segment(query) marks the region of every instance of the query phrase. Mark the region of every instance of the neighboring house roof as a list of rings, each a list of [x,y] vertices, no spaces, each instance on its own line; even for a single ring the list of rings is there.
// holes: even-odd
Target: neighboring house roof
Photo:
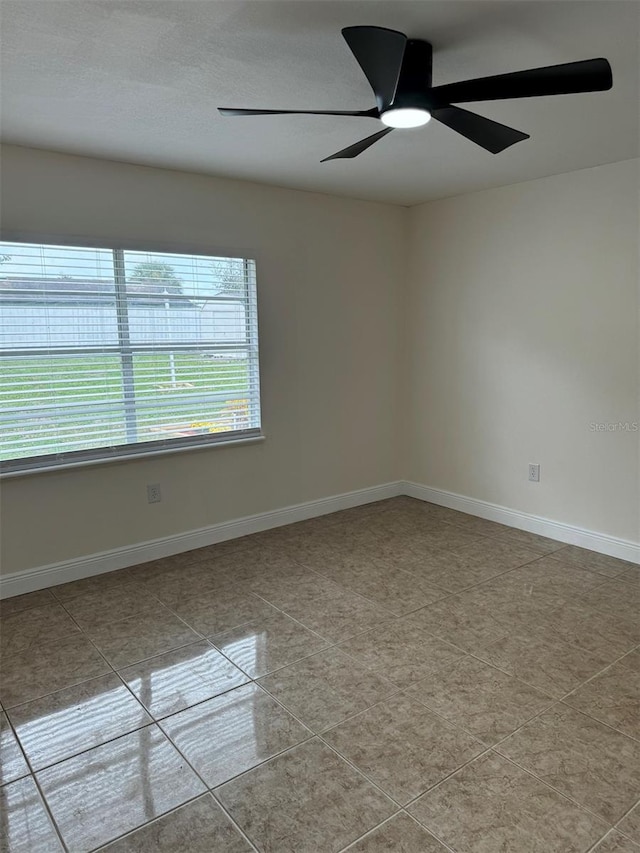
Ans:
[[[115,290],[113,282],[105,279],[31,279],[6,277],[0,279],[0,301],[4,303],[19,304],[32,304],[101,305],[113,300]],[[193,303],[186,299],[171,299],[182,291],[179,284],[165,284],[155,281],[137,281],[127,283],[127,292],[130,297],[137,294],[144,295],[144,304],[162,304],[168,300],[174,308],[194,308]],[[157,299],[150,298],[157,295]]]

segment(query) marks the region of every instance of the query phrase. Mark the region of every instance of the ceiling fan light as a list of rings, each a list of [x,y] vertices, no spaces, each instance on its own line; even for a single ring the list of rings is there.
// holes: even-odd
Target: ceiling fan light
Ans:
[[[393,108],[384,112],[380,117],[382,123],[389,127],[396,128],[413,128],[425,125],[431,120],[431,114],[427,109],[411,108]]]

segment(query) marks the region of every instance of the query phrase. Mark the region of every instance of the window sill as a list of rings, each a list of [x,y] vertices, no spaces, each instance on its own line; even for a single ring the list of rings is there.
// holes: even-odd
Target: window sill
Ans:
[[[203,443],[135,452],[101,458],[72,461],[65,461],[21,470],[5,471],[0,467],[0,479],[4,480],[47,473],[54,473],[81,468],[115,464],[121,464],[131,461],[149,459],[172,454],[180,454],[198,451],[242,446],[261,442],[265,440],[265,435],[260,435],[247,437],[210,444]]]

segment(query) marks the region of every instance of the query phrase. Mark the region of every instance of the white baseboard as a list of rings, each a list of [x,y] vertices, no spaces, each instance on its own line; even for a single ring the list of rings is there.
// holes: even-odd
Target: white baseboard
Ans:
[[[404,494],[422,500],[453,509],[570,544],[575,545],[635,563],[640,563],[640,543],[622,539],[504,507],[493,503],[422,485],[414,482],[404,481]]]
[[[281,526],[404,494],[409,496],[585,548],[640,564],[640,544],[518,511],[480,500],[406,481],[398,481],[303,503],[133,545],[7,575],[0,578],[0,598],[9,597],[119,569]]]
[[[403,483],[398,481],[315,500],[190,531],[40,567],[6,575],[0,578],[0,598],[6,598],[150,561],[315,517],[393,497],[403,493]]]

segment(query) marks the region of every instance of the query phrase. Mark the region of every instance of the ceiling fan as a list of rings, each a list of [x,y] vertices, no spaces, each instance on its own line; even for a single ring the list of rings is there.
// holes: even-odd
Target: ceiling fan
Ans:
[[[227,116],[300,114],[360,117],[379,119],[386,127],[321,161],[356,157],[395,128],[411,128],[423,125],[433,118],[490,152],[495,154],[518,142],[527,139],[529,135],[451,104],[608,90],[612,87],[612,74],[609,62],[604,57],[510,73],[432,87],[432,45],[427,41],[409,38],[399,31],[373,26],[351,26],[341,31],[373,90],[377,106],[368,110],[354,111],[274,110],[219,108],[221,114]]]

